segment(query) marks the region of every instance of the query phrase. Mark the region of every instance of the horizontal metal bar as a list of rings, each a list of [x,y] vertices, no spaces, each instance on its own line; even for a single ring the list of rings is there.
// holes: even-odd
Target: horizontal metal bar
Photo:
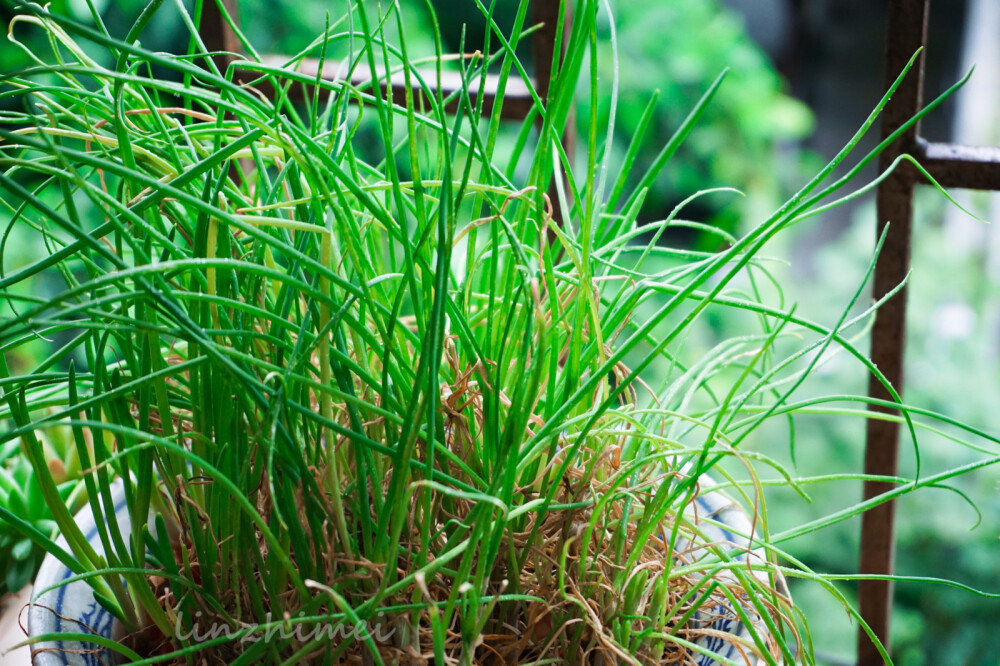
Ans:
[[[994,147],[968,146],[948,143],[930,142],[918,137],[913,148],[914,156],[939,184],[946,187],[981,190],[1000,190],[1000,148]],[[914,177],[923,182],[922,174]]]
[[[535,105],[527,84],[513,75],[507,80],[504,90],[501,118],[511,120],[524,120]],[[304,59],[295,66],[295,71],[314,80],[319,73],[322,80],[329,82],[345,81],[344,66],[338,62],[326,62],[320,75],[320,60],[316,59]],[[495,106],[499,79],[497,75],[487,74],[484,88],[483,114],[490,117]],[[441,73],[440,90],[444,99],[461,90],[463,83],[460,73],[446,71]],[[391,76],[392,101],[399,106],[405,105],[407,88],[404,74],[400,72]],[[349,81],[350,85],[361,90],[369,89],[373,86],[370,71],[353,72]],[[415,103],[430,108],[425,89],[415,81],[411,81],[411,90]],[[307,89],[312,85],[295,83],[290,87],[289,96],[294,101],[305,100]],[[278,55],[264,55],[261,62],[270,67],[279,68],[286,65],[287,57]],[[417,71],[432,91],[436,89],[437,71]],[[480,77],[475,77],[469,83],[470,96],[474,105],[479,94]],[[455,114],[461,101],[457,97],[447,104],[446,112]],[[384,74],[379,73],[379,87],[384,96],[388,87]],[[269,97],[271,91],[262,90]],[[319,90],[322,98],[326,91]],[[234,65],[239,69],[239,62]]]

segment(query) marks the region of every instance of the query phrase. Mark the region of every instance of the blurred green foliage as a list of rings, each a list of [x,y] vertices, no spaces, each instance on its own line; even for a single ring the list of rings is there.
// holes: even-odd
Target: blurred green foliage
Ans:
[[[18,441],[11,441],[0,447],[0,504],[44,533],[52,533],[56,524],[43,496],[33,469],[27,458],[21,455]],[[43,551],[4,522],[0,520],[0,596],[18,591],[33,579],[44,555]],[[80,492],[84,489],[77,482],[80,478],[80,466],[70,429],[66,427],[39,434],[51,474],[58,483],[59,493],[69,506],[81,506],[83,501]]]
[[[995,435],[997,430],[994,414],[1000,399],[1000,367],[996,335],[997,291],[985,265],[985,253],[960,248],[941,223],[949,205],[938,192],[929,189],[917,191],[912,274],[910,278],[905,401],[913,405],[938,412]],[[992,593],[999,592],[997,563],[1000,552],[1000,489],[996,471],[988,468],[955,480],[953,487],[969,498],[945,488],[909,496],[898,502],[896,564],[899,575],[946,578]],[[892,651],[897,664],[908,666],[940,664],[992,666],[1000,653],[1000,635],[994,630],[999,601],[944,586],[898,583],[895,587]],[[789,302],[808,304],[810,314],[833,322],[871,257],[874,244],[875,201],[869,201],[856,212],[851,226],[837,241],[820,248],[809,263],[791,250],[817,231],[821,220],[808,221],[783,240],[788,246],[780,255],[794,257],[778,274]],[[848,473],[862,469],[865,427],[863,418],[828,415],[795,422],[797,471],[802,475]],[[813,569],[848,575],[858,570],[860,520],[855,519],[790,542],[787,547]],[[808,504],[787,489],[771,490],[772,531],[798,525],[855,502],[863,494],[860,482],[817,486]],[[942,436],[918,432],[922,477],[971,461],[976,455]],[[816,372],[824,394],[864,393],[867,380],[846,357],[831,356]],[[846,622],[815,623],[817,649],[849,662],[853,659],[856,627]],[[807,616],[839,618],[842,612],[825,593],[792,582],[792,594]],[[758,440],[758,449],[783,461],[789,461],[788,432],[775,431],[771,442]],[[904,433],[900,443],[900,473],[911,478],[917,473],[913,444]],[[849,598],[855,598],[856,586],[845,583],[842,588]],[[861,329],[855,332],[863,342],[869,331]]]
[[[655,90],[660,92],[657,108],[633,172],[637,177],[645,171],[711,81],[725,69],[730,70],[715,100],[677,153],[657,179],[646,200],[644,214],[655,219],[664,218],[675,205],[693,193],[709,187],[736,187],[749,195],[741,205],[716,207],[706,200],[684,214],[734,231],[740,218],[762,219],[785,196],[802,174],[798,144],[812,130],[812,114],[805,105],[785,93],[782,80],[760,48],[748,38],[740,17],[712,2],[686,1],[645,3],[617,2],[615,9],[617,31],[620,101],[616,116],[619,137],[615,148],[623,154],[640,121],[647,101]],[[610,80],[612,73],[611,25],[608,20],[600,59],[601,77]],[[606,123],[609,110],[607,100],[601,100],[600,119]],[[588,112],[587,99],[580,102],[579,118],[586,119]]]

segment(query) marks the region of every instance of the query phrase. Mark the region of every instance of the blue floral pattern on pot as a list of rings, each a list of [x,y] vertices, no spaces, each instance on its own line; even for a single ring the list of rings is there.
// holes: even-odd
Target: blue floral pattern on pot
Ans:
[[[70,569],[52,555],[47,555],[35,580],[31,606],[28,613],[28,635],[37,636],[53,633],[87,633],[111,639],[114,617],[99,604],[86,581],[78,580],[65,583],[75,575]],[[60,640],[32,645],[32,666],[113,666],[116,658],[112,651],[91,643],[69,640]],[[101,505],[106,515],[115,514],[123,539],[128,540],[132,532],[124,496],[124,490],[120,482],[112,487],[113,512],[109,512],[102,500]],[[76,515],[77,525],[98,554],[103,555],[105,551],[100,538],[92,510],[89,504]],[[56,541],[64,550],[69,550],[66,540],[62,536]]]
[[[765,562],[765,552],[760,548],[750,548],[753,525],[742,508],[721,491],[713,488],[716,484],[706,477],[700,477],[701,492],[688,507],[686,515],[700,535],[699,541],[727,547],[729,556],[740,562]],[[757,666],[767,663],[765,659],[756,654],[752,633],[730,608],[715,606],[710,612],[698,611],[693,621],[698,627],[712,631],[702,636],[694,643],[718,656],[736,663]],[[697,666],[720,666],[720,662],[708,654],[694,655]],[[724,583],[736,583],[736,578],[726,570],[716,575],[716,579]],[[705,548],[697,546],[688,551],[688,557],[695,559],[706,555]],[[768,631],[763,622],[755,622],[753,628],[760,637],[768,637]],[[753,575],[766,585],[769,584],[766,573],[754,568]],[[782,579],[775,581],[778,591],[787,596],[786,582]],[[685,545],[678,544],[679,551]]]

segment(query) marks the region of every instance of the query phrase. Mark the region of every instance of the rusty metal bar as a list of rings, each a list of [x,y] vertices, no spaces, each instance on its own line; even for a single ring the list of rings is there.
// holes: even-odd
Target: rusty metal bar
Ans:
[[[543,26],[534,33],[532,45],[535,59],[534,64],[534,75],[536,91],[540,99],[547,99],[552,71],[556,61],[555,44],[559,29],[558,25],[560,4],[559,0],[535,0],[532,4],[532,22]]]
[[[216,0],[204,0],[202,8],[202,14],[199,25],[199,33],[209,52],[222,52],[214,58],[219,69],[224,73],[228,65],[233,59],[232,54],[242,52],[242,47],[236,35],[225,20]],[[219,0],[225,7],[226,11],[235,23],[239,24],[239,10],[237,0]]]
[[[507,81],[501,111],[501,118],[508,120],[523,120],[534,106],[534,101],[523,81],[513,76]],[[340,62],[324,63],[323,72],[319,72],[320,60],[308,58],[302,60],[294,70],[314,80],[318,73],[325,82],[346,81]],[[384,96],[391,86],[391,99],[393,103],[402,106],[406,103],[406,83],[403,73],[396,73],[388,82],[381,77],[377,85]],[[498,79],[497,75],[487,75],[484,88],[483,113],[487,116],[493,113]],[[456,72],[442,72],[440,87],[443,97],[447,98],[462,89],[461,75]],[[319,94],[321,99],[325,98],[325,90],[315,90],[313,84],[296,84],[289,87],[288,96],[292,101],[305,101],[308,95]],[[372,87],[370,71],[356,71],[350,78],[350,85],[363,91]],[[424,104],[427,109],[431,105],[424,88],[414,81],[411,85],[411,93],[417,105]],[[288,61],[284,55],[265,55],[261,58],[264,64],[273,67],[281,67]],[[479,78],[469,82],[472,101],[475,105],[479,93]],[[445,112],[457,113],[461,100],[456,96],[446,105]],[[421,72],[425,81],[435,81],[438,77],[436,71]],[[264,94],[273,96],[273,91],[261,88]],[[437,90],[438,86],[431,84],[432,89]]]
[[[912,154],[941,186],[983,190],[1000,190],[1000,148],[994,147],[967,146],[955,144],[930,142],[918,137]]]
[[[224,7],[230,18],[235,24],[239,25],[239,11],[238,0],[204,0],[199,23],[199,34],[208,52],[214,54],[211,57],[219,71],[225,74],[230,64],[236,59],[236,55],[242,51],[242,47],[236,34],[224,18],[220,4]],[[244,159],[230,163],[229,174],[235,181],[240,181],[245,173],[251,168],[251,160]],[[226,118],[231,119],[233,114],[227,113]]]
[[[901,283],[909,271],[911,253],[913,176],[909,168],[895,170],[879,187],[877,197],[877,231],[880,236],[888,223],[888,233],[875,270],[873,296],[877,300]],[[885,77],[887,89],[916,51],[925,44],[929,0],[890,0],[887,15]],[[872,332],[872,360],[892,385],[901,393],[903,384],[907,293],[905,288],[877,311]],[[860,574],[891,575],[893,570],[895,502],[887,502],[866,512],[862,518]],[[899,423],[869,418],[867,424],[864,472],[869,475],[897,476]],[[883,111],[882,137],[888,136],[919,111],[921,106],[924,60],[922,54]],[[881,642],[889,647],[892,583],[886,580],[860,580],[859,585],[859,611]],[[914,127],[880,154],[880,169],[885,170],[898,155],[915,147],[918,129]],[[881,666],[883,661],[874,644],[863,631],[858,632],[858,666]],[[892,489],[892,483],[865,481],[863,498],[868,499]],[[885,400],[891,399],[887,389],[873,376],[869,379],[869,396]],[[899,412],[872,406],[872,411]]]
[[[560,54],[555,52],[556,42],[560,29],[571,24],[570,3],[566,3],[563,19],[563,26],[559,26],[560,0],[535,0],[532,4],[532,23],[542,25],[533,36],[534,70],[534,80],[537,94],[542,101],[548,99],[553,70],[565,54],[565,41],[561,42]],[[556,178],[562,178],[565,185],[568,176],[560,170],[552,178],[547,194],[553,207],[553,220],[560,225],[564,219],[564,212],[559,201]],[[562,137],[562,145],[568,159],[572,161],[575,149],[574,114],[571,108]],[[549,241],[553,242],[555,238],[554,232],[549,230]],[[536,125],[541,128],[541,118]]]
[[[919,127],[911,128],[880,156],[880,169],[885,170],[897,156],[905,152],[913,156],[941,186],[968,189],[1000,190],[1000,148],[929,142],[919,136]],[[910,268],[914,187],[927,181],[917,170],[904,163],[880,185],[877,197],[878,235],[889,225],[889,231],[875,271],[873,297],[879,298],[903,281]],[[886,88],[897,77],[911,56],[926,43],[929,0],[889,0],[886,25]],[[906,320],[906,292],[905,288],[878,311],[872,332],[872,360],[898,392],[903,393]],[[893,571],[895,506],[891,501],[866,512],[862,518],[860,573],[865,574],[888,575]],[[898,468],[899,423],[871,419],[867,423],[865,462],[865,474],[895,476]],[[892,584],[888,580],[863,580],[859,582],[859,611],[881,642],[889,649]],[[921,108],[924,81],[923,54],[885,109],[882,122],[882,138],[888,136]],[[884,663],[872,641],[859,629],[857,666],[880,666]],[[874,497],[893,488],[891,483],[865,482],[864,499]],[[885,400],[890,397],[884,386],[872,376],[869,382],[869,396]],[[899,412],[872,406],[871,410],[892,413]]]
[[[554,51],[560,0],[536,0],[533,4],[533,21],[545,24],[533,35],[533,46],[536,62],[535,86],[540,98],[546,100],[550,76],[556,55]],[[199,32],[209,51],[232,53],[239,53],[242,49],[237,37],[225,21],[215,0],[204,0]],[[534,101],[523,82],[514,77],[508,80],[504,93],[501,117],[507,120],[524,120],[534,107]],[[391,88],[391,99],[398,104],[405,104],[406,84],[401,75],[392,78],[391,82],[380,81],[379,86],[384,95]],[[484,90],[483,111],[487,116],[492,113],[495,105],[497,76],[488,76]],[[441,84],[442,92],[445,97],[461,88],[459,75],[445,72]],[[317,59],[305,59],[295,69],[314,78],[320,66]],[[344,79],[338,72],[338,63],[325,65],[321,77],[328,82]],[[289,98],[294,101],[306,100],[307,86],[293,85],[289,90]],[[232,18],[239,24],[238,0],[221,0]],[[369,74],[352,75],[351,84],[360,87],[371,86]],[[280,55],[268,55],[263,58],[266,65],[282,66],[287,59]],[[223,72],[234,58],[229,55],[219,55],[214,58]],[[424,90],[415,84],[411,90],[416,100],[424,99]],[[567,154],[572,153],[572,136],[567,135],[564,139]],[[451,114],[458,109],[457,99],[445,110]],[[273,96],[274,90],[260,89],[263,94]],[[473,90],[474,101],[480,91]],[[437,78],[435,73],[428,80]]]
[[[564,54],[565,43],[561,53],[555,53],[555,43],[560,30],[566,27],[558,25],[561,0],[535,0],[532,4],[532,21],[542,26],[534,33],[532,45],[535,61],[534,85],[540,99],[546,101],[553,68]],[[223,17],[216,0],[204,0],[199,32],[209,51],[224,53],[214,56],[218,68],[223,71],[235,60],[231,54],[242,51],[238,38]],[[534,100],[524,82],[514,77],[507,80],[500,112],[503,120],[525,120],[534,108]],[[425,90],[415,83],[408,92],[404,76],[400,75],[378,81],[379,91],[397,105],[405,105],[407,92],[411,93],[417,103],[429,104]],[[313,79],[319,74],[325,81],[345,80],[338,63],[325,64],[321,73],[319,59],[303,59],[295,69]],[[483,113],[488,116],[494,112],[498,77],[487,75],[483,91],[478,89],[479,81],[473,82],[472,101],[483,95]],[[324,90],[310,90],[313,86],[296,83],[289,87],[287,94],[292,101],[305,101],[310,94],[325,97]],[[445,99],[462,87],[460,75],[444,72],[439,88]],[[572,112],[562,139],[563,147],[568,157],[572,160],[575,144]],[[360,89],[373,88],[370,73],[357,73],[351,76],[350,84]],[[562,222],[563,216],[556,192],[556,181],[554,177],[548,191],[553,204],[555,221]],[[239,23],[238,0],[217,0],[222,2],[235,23]],[[287,59],[280,55],[267,55],[262,58],[265,64],[277,67],[283,66]],[[273,99],[276,91],[267,83],[257,86],[260,93]],[[445,108],[446,113],[457,113],[461,101],[456,96]],[[566,23],[571,19],[568,2],[563,18]],[[424,80],[436,80],[436,73],[431,73]]]

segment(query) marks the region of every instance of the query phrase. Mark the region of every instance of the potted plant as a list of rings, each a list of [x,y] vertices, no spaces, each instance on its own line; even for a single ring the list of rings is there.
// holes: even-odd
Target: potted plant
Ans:
[[[770,274],[759,252],[776,233],[820,210],[845,181],[823,185],[877,115],[876,111],[842,154],[785,205],[741,238],[722,237],[716,253],[663,248],[656,240],[670,226],[688,225],[681,206],[667,219],[641,228],[636,221],[649,183],[713,97],[713,83],[649,174],[633,174],[592,128],[576,169],[559,145],[581,72],[593,66],[598,3],[579,2],[547,105],[513,137],[473,94],[493,66],[503,83],[525,75],[514,49],[526,32],[524,2],[512,35],[493,34],[476,55],[448,61],[438,49],[428,71],[407,50],[404,25],[394,8],[380,15],[361,2],[328,26],[306,51],[279,68],[251,54],[221,69],[199,41],[196,18],[183,14],[193,37],[190,55],[147,52],[137,40],[162,3],[153,1],[124,40],[24,2],[10,31],[43,30],[53,48],[33,68],[1,77],[2,94],[23,97],[25,111],[2,116],[0,179],[14,224],[30,226],[52,254],[2,278],[10,313],[0,325],[5,352],[32,345],[48,349],[38,367],[13,373],[0,355],[7,434],[32,464],[61,535],[58,540],[0,506],[0,516],[52,555],[35,590],[30,643],[55,664],[117,659],[147,663],[737,663],[811,662],[807,620],[797,615],[782,581],[788,574],[830,583],[801,565],[770,534],[759,472],[771,466],[792,486],[790,473],[744,446],[762,424],[804,408],[788,400],[828,350],[840,347],[877,374],[844,333],[871,313],[824,328],[766,301],[761,284]],[[68,427],[82,471],[88,509],[75,520],[48,469],[40,436]],[[705,311],[743,308],[759,317],[759,328],[686,360],[681,341],[701,333]],[[346,76],[334,83],[296,70],[308,54],[344,59]],[[394,105],[372,84],[392,75],[422,92]],[[451,100],[428,86],[448,65],[463,83]],[[40,297],[17,289],[37,276],[59,277],[63,286]],[[63,605],[67,590],[83,587],[77,611]],[[305,90],[306,103],[291,102],[292,87]],[[553,219],[552,180],[563,219]]]

